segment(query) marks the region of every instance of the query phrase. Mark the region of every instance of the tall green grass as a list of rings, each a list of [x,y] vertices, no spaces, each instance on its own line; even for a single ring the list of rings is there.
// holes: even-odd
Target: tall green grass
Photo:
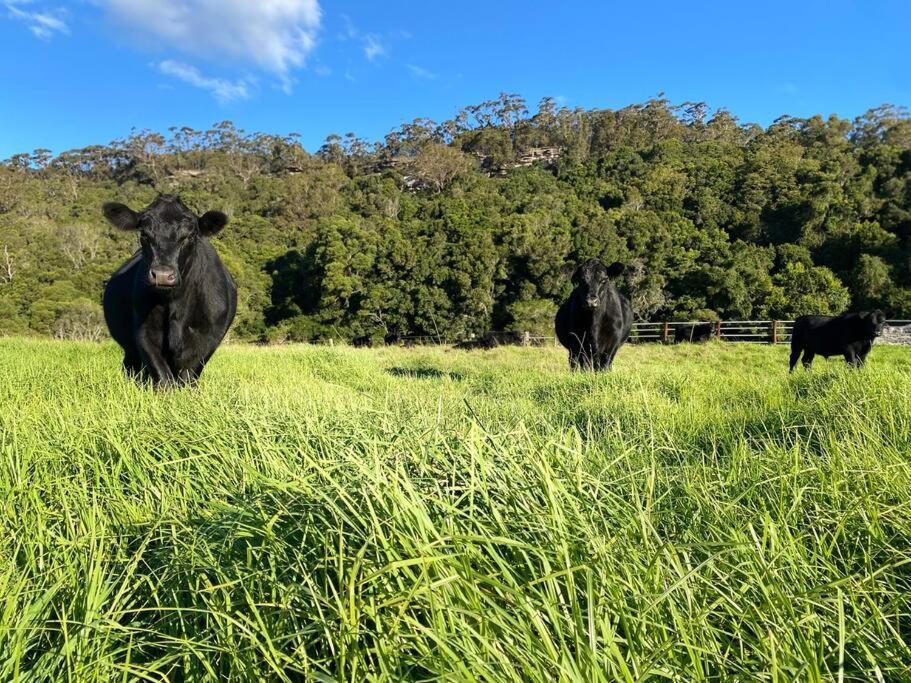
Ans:
[[[371,680],[596,681],[911,680],[911,350],[876,347],[862,372],[833,361],[787,376],[787,349],[741,345],[624,347],[611,374],[571,374],[557,349],[506,349],[474,354],[442,349],[222,348],[197,389],[155,394],[121,378],[116,347],[2,339],[0,362],[0,680],[46,681]]]

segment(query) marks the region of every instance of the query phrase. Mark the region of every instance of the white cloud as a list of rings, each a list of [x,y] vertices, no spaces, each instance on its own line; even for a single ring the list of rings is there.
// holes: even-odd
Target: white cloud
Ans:
[[[344,31],[339,36],[339,40],[353,40],[357,39],[359,32],[347,14],[342,14],[341,18],[344,25]]]
[[[386,54],[386,49],[384,45],[376,34],[369,34],[365,36],[364,43],[364,53],[368,61],[374,61],[378,58]]]
[[[406,65],[408,69],[415,78],[426,80],[433,80],[437,78],[437,74],[430,71],[419,66],[409,64]]]
[[[219,101],[223,103],[241,99],[247,99],[250,95],[248,83],[242,80],[234,82],[224,79],[205,76],[195,67],[175,60],[166,60],[156,65],[161,73],[174,77],[191,85],[211,92]]]
[[[104,8],[115,23],[125,29],[135,38],[184,53],[212,60],[230,60],[274,74],[289,88],[292,81],[290,74],[294,69],[302,67],[315,46],[322,15],[318,0],[94,0],[95,4]]]
[[[336,35],[337,40],[341,42],[360,42],[364,55],[368,61],[373,62],[388,54],[388,40],[406,40],[411,38],[412,34],[404,30],[397,30],[383,36],[375,33],[362,33],[347,14],[341,14],[342,28]]]
[[[3,4],[8,11],[11,18],[26,23],[35,36],[44,40],[50,40],[55,33],[68,34],[70,29],[63,18],[67,12],[62,8],[55,8],[46,10],[38,9],[31,11],[21,8],[28,5],[32,6],[32,0],[7,0]]]

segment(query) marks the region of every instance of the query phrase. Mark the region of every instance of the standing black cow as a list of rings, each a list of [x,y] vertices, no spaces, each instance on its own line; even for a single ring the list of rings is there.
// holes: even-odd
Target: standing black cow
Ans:
[[[690,342],[696,343],[709,341],[714,337],[715,325],[710,323],[688,323],[677,326],[675,330],[675,343]]]
[[[103,301],[106,322],[112,336],[124,350],[123,367],[130,376],[164,387],[194,383],[226,334],[236,312],[237,294],[235,283],[207,238],[219,232],[227,223],[227,215],[218,211],[209,211],[199,218],[175,196],[161,195],[145,210],[137,212],[120,203],[104,204],[103,212],[108,221],[118,229],[140,232],[140,250],[115,273],[106,286]]]
[[[556,314],[555,329],[557,337],[562,345],[568,349],[570,369],[582,368],[600,370],[609,369],[618,350],[628,337],[632,323],[632,311],[629,301],[617,291],[612,280],[624,272],[624,265],[618,262],[605,266],[600,260],[591,258],[575,269],[572,279],[575,288],[567,301],[563,303]]]
[[[886,318],[881,311],[846,313],[838,316],[803,316],[796,319],[793,327],[791,343],[790,372],[794,370],[803,352],[802,363],[806,369],[810,368],[816,355],[827,357],[841,355],[850,366],[858,367],[863,365],[875,338],[881,335]]]

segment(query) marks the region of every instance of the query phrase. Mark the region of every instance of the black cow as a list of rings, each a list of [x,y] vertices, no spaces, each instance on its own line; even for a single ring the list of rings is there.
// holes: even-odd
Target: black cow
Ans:
[[[561,305],[555,317],[555,331],[560,343],[569,350],[569,361],[571,370],[581,368],[599,370],[609,369],[620,346],[627,340],[632,324],[632,311],[629,301],[617,291],[612,281],[624,271],[623,264],[616,262],[606,267],[600,260],[591,258],[575,269],[572,280],[575,287],[568,300]]]
[[[875,338],[881,335],[886,321],[885,315],[879,310],[868,312],[845,313],[836,317],[828,316],[803,316],[796,319],[792,331],[790,365],[790,372],[794,370],[803,352],[802,364],[809,370],[816,355],[827,357],[841,355],[850,366],[858,367],[863,365]]]
[[[679,325],[675,329],[675,335],[674,339],[675,343],[690,342],[703,342],[708,341],[713,338],[715,325],[712,323],[688,323]]]
[[[161,195],[143,211],[137,212],[120,203],[106,203],[103,212],[108,221],[117,229],[138,231],[141,247],[108,281],[103,298],[104,315],[111,335],[124,350],[123,368],[131,377],[163,387],[195,383],[207,362],[222,341],[236,313],[237,295],[235,283],[207,238],[219,232],[227,223],[227,216],[219,211],[209,211],[199,218],[175,196]]]
[[[454,349],[467,350],[490,350],[507,345],[523,345],[525,341],[525,333],[516,331],[496,332],[488,331],[482,335],[471,339],[461,340],[454,345]]]

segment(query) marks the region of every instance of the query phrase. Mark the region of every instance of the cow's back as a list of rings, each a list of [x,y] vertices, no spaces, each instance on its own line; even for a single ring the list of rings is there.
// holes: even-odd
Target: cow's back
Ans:
[[[206,357],[212,353],[225,336],[236,314],[237,304],[237,288],[232,276],[224,265],[213,246],[206,240],[200,240],[197,246],[197,258],[200,263],[199,279],[187,282],[186,286],[196,291],[192,299],[201,310],[194,313],[186,312],[182,317],[190,319],[199,315],[204,318],[211,331],[209,342],[211,348]]]
[[[801,348],[815,354],[827,357],[842,354],[851,336],[851,323],[842,316],[813,316],[799,316],[795,321],[792,331],[792,348]]]
[[[236,314],[238,298],[237,291],[237,287],[233,277],[223,263],[215,250],[210,244],[216,263],[216,272],[220,273],[227,302],[222,332],[221,337],[224,337],[233,321]]]
[[[107,282],[103,296],[103,308],[106,324],[113,339],[124,349],[131,349],[134,345],[133,291],[138,271],[141,267],[142,259],[141,253],[137,252],[134,256],[120,267]]]
[[[572,349],[575,344],[573,344],[574,336],[572,310],[572,298],[565,301],[559,308],[555,317],[555,332],[558,340],[566,349]]]
[[[633,321],[633,313],[630,301],[623,295],[618,293],[621,304],[622,320],[622,341],[626,341],[630,333]]]

